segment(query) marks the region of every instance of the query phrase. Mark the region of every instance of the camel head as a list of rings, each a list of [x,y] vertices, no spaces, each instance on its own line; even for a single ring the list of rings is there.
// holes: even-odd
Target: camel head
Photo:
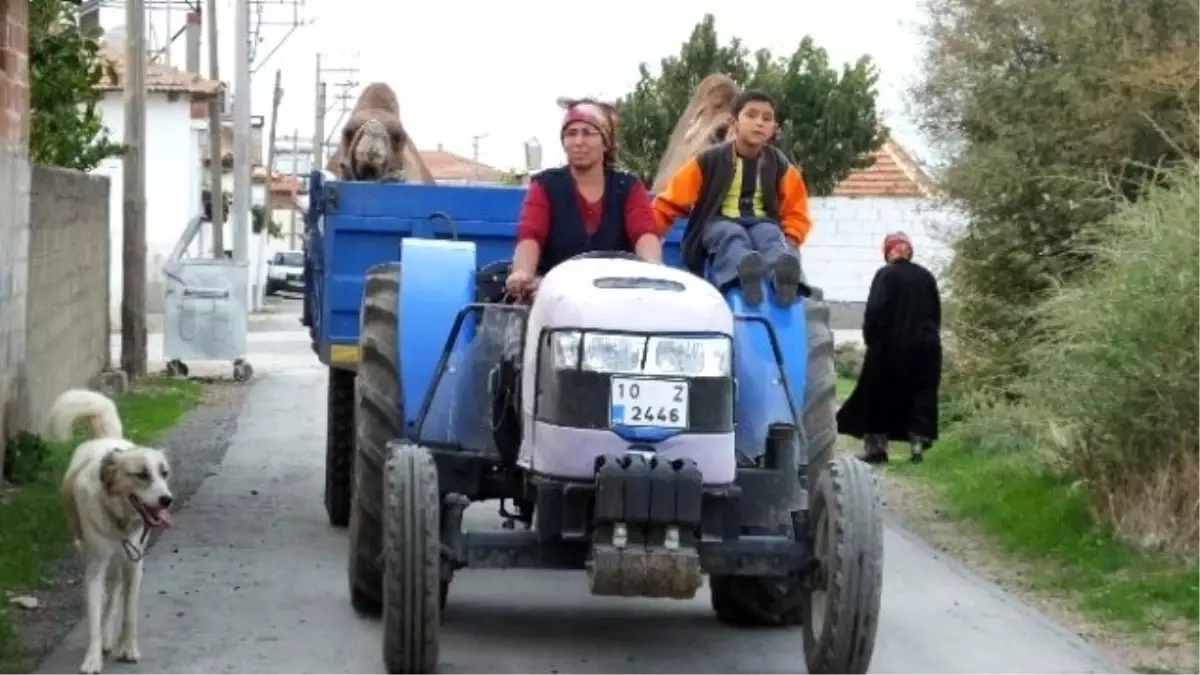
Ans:
[[[345,150],[342,156],[343,177],[353,180],[380,180],[402,173],[402,151],[407,140],[407,135],[402,126],[387,115],[374,115],[367,114],[353,116],[343,129],[343,142]]]

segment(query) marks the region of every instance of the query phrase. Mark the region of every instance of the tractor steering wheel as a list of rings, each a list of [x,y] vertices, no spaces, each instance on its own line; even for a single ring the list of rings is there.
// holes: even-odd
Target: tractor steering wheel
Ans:
[[[599,250],[597,251],[590,251],[577,254],[567,260],[595,259],[611,259],[638,260],[642,259],[635,254],[624,251],[620,251]]]

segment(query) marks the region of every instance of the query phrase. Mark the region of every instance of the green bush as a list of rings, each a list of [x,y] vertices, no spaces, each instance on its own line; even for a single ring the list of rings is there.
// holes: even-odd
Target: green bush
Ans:
[[[839,377],[851,380],[857,380],[861,371],[865,354],[862,348],[855,342],[843,342],[836,345],[834,355],[835,371]]]
[[[1200,419],[1200,304],[1200,175],[1195,164],[1170,174],[1163,187],[1150,188],[1143,199],[1129,205],[1108,220],[1097,241],[1084,252],[1098,261],[1091,272],[1057,292],[1035,312],[1043,335],[1027,355],[1032,367],[1021,389],[1026,401],[1045,415],[1044,441],[1086,483],[1098,513],[1143,546],[1197,548],[1198,458]]]

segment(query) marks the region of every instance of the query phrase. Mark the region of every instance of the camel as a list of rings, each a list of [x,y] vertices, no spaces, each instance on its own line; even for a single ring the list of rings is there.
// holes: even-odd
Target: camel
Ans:
[[[726,140],[732,123],[732,103],[740,92],[740,88],[732,78],[723,74],[714,74],[706,77],[698,85],[688,105],[681,115],[669,140],[651,188],[652,195],[661,193],[677,169],[690,157],[694,156],[705,147]]]
[[[373,82],[364,89],[342,130],[339,147],[329,158],[325,169],[340,179],[353,180],[402,180],[419,176],[421,182],[432,185],[435,181],[401,122],[398,99],[390,86],[381,82]]]

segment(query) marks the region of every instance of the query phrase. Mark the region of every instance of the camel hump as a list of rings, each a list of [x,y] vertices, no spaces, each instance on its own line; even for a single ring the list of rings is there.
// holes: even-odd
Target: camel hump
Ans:
[[[399,104],[394,90],[384,82],[373,82],[365,87],[355,106],[355,112],[368,110],[377,111],[386,111],[399,118]]]

